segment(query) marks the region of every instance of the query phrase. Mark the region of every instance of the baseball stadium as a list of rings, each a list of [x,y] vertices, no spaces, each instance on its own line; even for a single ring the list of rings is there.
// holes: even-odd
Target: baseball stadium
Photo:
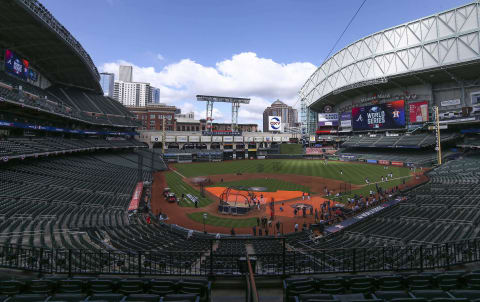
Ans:
[[[480,2],[474,2],[374,33],[343,48],[319,66],[299,90],[301,124],[297,130],[281,131],[280,117],[271,117],[273,131],[240,130],[237,124],[239,107],[252,101],[248,98],[197,95],[197,100],[206,103],[206,128],[186,131],[165,127],[165,118],[161,130],[145,130],[140,119],[118,101],[105,95],[99,83],[100,75],[87,51],[50,11],[37,0],[1,0],[0,20],[10,26],[0,26],[0,273],[0,301],[214,301],[315,301],[416,302],[475,301],[480,299],[480,153]],[[212,127],[212,110],[217,102],[232,103],[232,124],[229,130],[216,131]]]

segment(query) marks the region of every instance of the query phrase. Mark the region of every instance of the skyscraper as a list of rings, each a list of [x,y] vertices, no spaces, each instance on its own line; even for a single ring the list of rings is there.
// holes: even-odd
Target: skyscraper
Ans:
[[[133,67],[131,66],[120,66],[119,69],[119,81],[122,82],[132,82]]]
[[[151,102],[151,103],[155,104],[159,104],[160,102],[160,89],[152,86],[150,86],[151,94],[151,98],[150,96]]]
[[[284,127],[295,127],[298,121],[298,114],[297,110],[278,100],[273,102],[271,106],[267,107],[264,111],[263,116],[263,132],[268,132],[269,130],[268,121],[269,123],[269,116],[277,116],[281,118],[281,122]]]
[[[151,102],[151,89],[149,83],[131,82],[122,82],[116,81],[114,85],[114,98],[125,106],[135,106],[137,107],[141,106],[145,106]]]
[[[112,97],[113,99],[114,87],[114,74],[112,73],[100,73],[100,83],[105,96]]]

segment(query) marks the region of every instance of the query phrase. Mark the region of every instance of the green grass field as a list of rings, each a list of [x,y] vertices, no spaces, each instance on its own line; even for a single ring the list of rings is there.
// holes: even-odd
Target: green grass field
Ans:
[[[248,227],[252,227],[257,224],[256,218],[235,219],[225,218],[208,214],[206,221],[205,219],[205,224],[208,225],[218,226],[231,228],[232,227],[237,228]],[[191,213],[187,215],[191,220],[201,223],[203,223],[203,216],[204,212],[194,212],[196,213]]]
[[[217,183],[210,186],[219,187],[244,186],[245,187],[265,187],[267,192],[274,192],[279,190],[290,191],[299,191],[313,193],[308,187],[302,185],[284,181],[270,178],[269,179],[261,178],[252,179],[235,181]]]
[[[181,176],[174,172],[165,172],[165,176],[167,184],[173,193],[174,192],[177,196],[177,198],[181,198],[181,194],[191,194],[199,198],[199,202],[198,206],[200,207],[205,206],[214,201],[206,197],[201,197],[200,192],[196,190],[191,186],[183,181]],[[185,197],[186,201],[180,202],[180,206],[187,207],[194,207],[193,203]]]
[[[291,174],[313,176],[321,177],[340,180],[359,185],[365,184],[365,178],[368,177],[371,182],[375,182],[380,181],[382,175],[386,176],[387,173],[392,172],[395,178],[409,175],[409,168],[397,167],[390,166],[387,171],[380,165],[333,161],[329,161],[326,166],[321,160],[292,160],[239,160],[235,161],[211,163],[179,164],[175,165],[176,169],[183,175],[187,177],[215,175],[222,174],[249,173]],[[340,176],[340,170],[344,172]]]
[[[330,197],[330,199],[338,201],[345,202],[347,201],[347,198],[352,198],[355,194],[360,195],[364,195],[362,196],[368,195],[370,190],[376,192],[376,187],[373,183],[369,185],[356,190],[352,190],[351,194],[345,194],[339,197]],[[383,188],[384,189],[389,189],[398,185],[402,184],[403,180],[403,178],[401,179],[396,179],[385,182],[378,184],[378,186]],[[406,183],[410,178],[411,177],[404,177]]]

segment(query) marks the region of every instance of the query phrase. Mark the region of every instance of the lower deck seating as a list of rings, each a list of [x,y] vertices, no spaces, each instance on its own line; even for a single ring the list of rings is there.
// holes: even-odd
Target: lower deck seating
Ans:
[[[54,276],[48,277],[42,279],[24,280],[6,280],[0,282],[0,301],[23,301],[27,302],[38,301],[65,301],[72,302],[95,301],[110,301],[114,302],[127,301],[142,301],[146,302],[175,301],[201,302],[211,301],[211,282],[203,278],[162,279],[150,278],[111,278],[89,277],[79,277],[67,278]]]
[[[475,301],[480,299],[480,274],[474,272],[452,271],[443,273],[427,273],[383,275],[370,275],[334,277],[325,277],[287,278],[283,282],[284,301],[304,302],[325,301],[362,301],[408,301],[412,302],[443,301]]]

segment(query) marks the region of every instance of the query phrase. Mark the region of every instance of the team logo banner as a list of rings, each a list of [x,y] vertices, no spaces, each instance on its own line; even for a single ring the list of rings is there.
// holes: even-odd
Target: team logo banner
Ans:
[[[277,116],[269,116],[269,121],[268,119],[269,127],[269,131],[281,131],[281,117]]]
[[[377,105],[352,108],[352,122],[353,130],[375,130],[388,129],[405,128],[405,112],[404,107],[405,103],[404,100],[399,100]]]

